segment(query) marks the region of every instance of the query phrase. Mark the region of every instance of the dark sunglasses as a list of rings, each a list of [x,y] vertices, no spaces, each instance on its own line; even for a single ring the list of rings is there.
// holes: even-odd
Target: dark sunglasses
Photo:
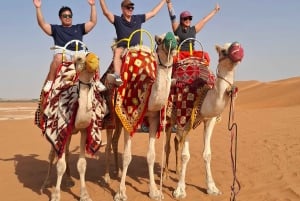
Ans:
[[[181,18],[184,20],[182,21],[187,21],[188,20],[192,21],[192,16],[187,17]]]
[[[72,14],[67,15],[69,14],[62,14],[62,17],[65,18],[72,18]]]
[[[132,6],[126,6],[126,9],[130,10],[134,10],[134,7]]]

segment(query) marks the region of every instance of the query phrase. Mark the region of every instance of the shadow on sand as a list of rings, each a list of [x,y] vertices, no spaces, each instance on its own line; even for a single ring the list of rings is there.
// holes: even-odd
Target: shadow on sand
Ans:
[[[41,194],[41,187],[45,179],[47,173],[49,162],[46,160],[42,160],[38,159],[39,155],[35,154],[25,155],[19,154],[15,154],[12,158],[0,159],[0,161],[7,162],[14,162],[15,174],[20,183],[24,185],[22,187],[30,189],[34,192],[39,195]],[[99,151],[99,152],[95,154],[95,157],[87,156],[86,161],[87,159],[86,181],[94,183],[98,185],[113,196],[116,192],[116,189],[112,189],[112,187],[104,182],[103,178],[105,170],[105,155]],[[146,157],[142,156],[132,155],[132,160],[127,173],[127,178],[130,178],[136,182],[141,184],[149,181],[148,174],[148,169]],[[79,176],[76,165],[79,156],[78,152],[79,146],[71,150],[70,157],[70,168],[71,176],[75,181],[79,181]],[[43,194],[46,194],[50,199],[51,195],[52,187],[55,186],[56,180],[56,163],[55,163],[51,174],[49,178],[50,181],[49,186],[50,187],[43,190]],[[75,199],[79,199],[80,192],[76,193],[76,194],[72,192],[71,188],[64,186],[64,182],[62,182],[61,190],[66,192],[72,195]],[[140,190],[136,184],[132,184],[131,182],[127,180],[126,185],[130,186],[136,191],[147,196],[148,192],[144,192]],[[155,163],[154,167],[154,171],[158,178],[160,177],[160,173],[161,169],[159,163]],[[111,179],[115,181],[119,184],[120,178],[112,175]],[[111,173],[114,168],[114,163],[112,159],[110,167]],[[122,155],[120,152],[118,156],[121,164]],[[159,185],[159,178],[156,183]],[[75,184],[75,185],[79,185],[79,182]],[[34,177],[36,179],[31,179]]]

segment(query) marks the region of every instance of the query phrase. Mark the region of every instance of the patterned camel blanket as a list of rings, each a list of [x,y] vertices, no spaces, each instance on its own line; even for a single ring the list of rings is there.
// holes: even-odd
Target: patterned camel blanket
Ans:
[[[115,110],[124,127],[131,135],[135,132],[137,128],[142,122],[148,107],[148,102],[149,96],[151,92],[151,88],[156,78],[156,71],[157,65],[154,53],[150,51],[146,51],[142,49],[129,49],[123,58],[123,64],[122,68],[121,77],[123,81],[123,85],[118,88],[115,106]]]
[[[70,135],[77,132],[74,128],[74,124],[78,105],[79,88],[81,83],[79,82],[78,77],[79,76],[76,72],[74,64],[70,62],[64,62],[58,69],[58,73],[53,83],[52,88],[48,93],[41,92],[39,104],[35,114],[35,124],[41,129],[43,134],[52,145],[59,157],[61,157],[65,147],[66,142]],[[96,85],[97,80],[99,83],[99,75],[96,73],[90,86],[93,90],[92,109],[92,119],[89,126],[86,129],[87,133],[86,146],[86,150],[88,153],[93,155],[100,148],[101,142],[101,134],[100,130],[102,125],[102,121],[104,114],[104,105],[105,103]]]
[[[201,57],[188,57],[178,61],[174,64],[173,73],[172,77],[176,79],[176,86],[172,87],[171,90],[168,102],[167,111],[167,115],[170,120],[175,123],[178,128],[188,131],[192,128],[196,128],[200,124],[202,120],[200,114],[201,104],[208,90],[211,89],[214,84],[215,80],[215,76],[209,69],[206,61],[205,63]]]

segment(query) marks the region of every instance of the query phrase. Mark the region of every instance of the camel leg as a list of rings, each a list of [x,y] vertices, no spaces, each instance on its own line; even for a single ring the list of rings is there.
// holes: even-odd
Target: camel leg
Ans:
[[[72,180],[70,170],[70,161],[69,159],[70,153],[69,149],[72,136],[70,136],[67,141],[66,144],[65,152],[66,156],[66,179],[65,184],[67,187],[71,187],[75,185],[75,182]]]
[[[48,158],[49,160],[49,164],[47,174],[43,184],[42,185],[40,191],[42,195],[44,189],[49,186],[50,182],[49,181],[49,176],[51,175],[54,162],[55,157],[56,155],[55,151],[51,145],[51,150],[50,150]]]
[[[175,149],[176,165],[176,173],[179,177],[181,173],[182,161],[181,159],[182,155],[183,148],[184,142],[184,130],[180,128],[177,128],[177,132],[175,137],[174,140]]]
[[[132,159],[131,146],[131,137],[127,131],[125,129],[124,132],[124,144],[123,163],[123,169],[120,184],[119,188],[114,197],[114,201],[127,201],[126,188],[125,181],[126,183],[126,178],[128,167]]]
[[[179,162],[180,160],[179,161],[179,156],[180,156],[178,151],[179,149],[179,144],[180,146],[179,142],[180,143],[177,137],[174,137],[174,142],[175,154],[176,170],[176,174],[179,175],[181,171],[181,162]]]
[[[57,179],[56,186],[54,192],[52,192],[51,199],[51,201],[60,201],[60,198],[61,194],[60,196],[61,183],[63,175],[65,172],[66,168],[65,153],[63,153],[61,157],[61,158],[58,159],[56,167],[57,169]]]
[[[169,178],[169,158],[171,150],[171,144],[170,146],[171,136],[171,126],[166,129],[166,134],[165,151],[165,165],[163,175],[163,179],[166,180]]]
[[[113,133],[113,131],[112,129],[108,129],[106,130],[107,136],[107,143],[105,151],[105,163],[106,161],[105,170],[105,174],[104,179],[106,183],[110,183],[110,164],[111,154],[111,150],[113,150],[113,153],[115,165],[114,174],[118,176],[121,176],[121,171],[119,171],[118,149],[118,144],[122,129],[122,125],[120,121],[118,119],[116,122],[116,128]]]
[[[80,145],[80,152],[79,159],[77,163],[77,169],[79,173],[80,177],[80,184],[81,188],[80,195],[80,201],[92,201],[87,191],[86,186],[85,180],[86,166],[87,164],[85,156],[85,147],[86,139],[87,135],[86,130],[82,130],[81,132]]]
[[[186,197],[186,193],[185,188],[186,188],[185,181],[187,164],[188,164],[190,157],[189,146],[189,142],[188,135],[183,135],[183,136],[179,145],[180,150],[182,146],[181,157],[181,169],[179,175],[179,180],[177,186],[177,187],[173,193],[173,196],[178,199],[182,199]],[[184,145],[181,145],[182,144]]]
[[[107,142],[105,150],[105,171],[104,180],[108,185],[110,182],[110,163],[112,144],[112,139],[113,129],[108,129],[106,130]]]
[[[149,196],[151,199],[158,200],[161,198],[163,199],[163,195],[161,191],[159,190],[158,189],[155,182],[154,174],[154,170],[155,156],[156,158],[155,151],[155,146],[156,134],[158,129],[159,123],[159,113],[157,112],[156,111],[154,115],[148,116],[149,126],[149,145],[147,155],[147,159],[149,175]]]
[[[211,140],[212,134],[216,121],[216,117],[209,119],[204,121],[204,145],[203,158],[205,163],[206,173],[206,181],[208,189],[207,188],[207,193],[213,195],[217,195],[222,194],[220,190],[216,187],[214,180],[212,176],[211,167]]]
[[[115,173],[114,171],[115,175],[116,175],[120,177],[122,173],[119,167],[121,166],[119,166],[118,151],[118,144],[119,140],[122,130],[123,127],[121,122],[118,117],[116,120],[116,128],[112,138],[112,146],[114,158],[115,164]]]

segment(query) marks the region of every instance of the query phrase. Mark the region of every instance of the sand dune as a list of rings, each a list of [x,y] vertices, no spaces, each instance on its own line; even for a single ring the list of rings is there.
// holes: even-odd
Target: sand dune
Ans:
[[[287,79],[269,82],[250,81],[236,82],[239,90],[235,103],[235,121],[238,126],[238,144],[237,177],[241,185],[241,190],[235,200],[278,201],[300,201],[300,82],[300,77]],[[47,170],[47,159],[50,145],[42,135],[40,131],[33,123],[33,113],[38,103],[32,103],[0,102],[1,149],[0,156],[0,166],[1,172],[0,185],[2,200],[14,201],[25,200],[35,201],[48,200],[53,188],[47,188],[44,194],[40,194],[39,190]],[[219,196],[211,196],[206,194],[204,167],[202,156],[203,143],[202,138],[202,125],[190,133],[191,141],[190,147],[191,155],[187,176],[187,196],[184,200],[219,201],[230,200],[230,189],[233,179],[230,155],[230,132],[228,128],[228,107],[222,115],[222,120],[215,128],[212,143],[212,169],[215,182],[223,194]],[[147,195],[148,191],[148,173],[145,156],[148,139],[146,134],[136,134],[133,138],[133,159],[128,172],[127,186],[128,200],[150,200]],[[86,177],[88,191],[94,201],[113,200],[112,196],[118,188],[119,179],[114,178],[109,186],[103,185],[104,163],[104,147],[97,153],[95,158],[88,156],[88,167]],[[78,155],[79,136],[75,134],[71,146],[71,169],[73,178],[76,185],[70,189],[63,187],[62,200],[78,200],[79,193],[79,176],[76,170],[76,163]],[[164,183],[163,190],[165,197],[165,201],[173,201],[172,193],[177,183],[177,177],[175,173],[174,153],[172,153],[170,166],[172,170],[171,178]],[[161,153],[162,155],[162,137],[156,141],[157,157],[155,168],[156,180],[159,185]],[[51,177],[53,185],[55,181],[55,171]],[[120,147],[122,153],[123,144],[121,139]],[[101,135],[105,142],[105,132]]]

